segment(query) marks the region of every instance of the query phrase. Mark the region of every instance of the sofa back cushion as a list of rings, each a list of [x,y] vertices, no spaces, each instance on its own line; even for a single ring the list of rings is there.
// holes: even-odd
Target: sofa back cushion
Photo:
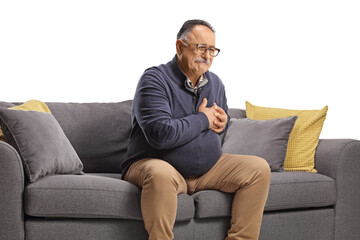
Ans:
[[[242,109],[233,108],[229,108],[228,111],[229,116],[230,114],[230,118],[234,118],[238,119],[242,118],[246,118],[246,111]],[[221,144],[223,145],[225,136],[226,134],[226,132],[225,132],[220,135],[221,140]],[[230,121],[230,119],[227,120]]]
[[[243,109],[233,108],[229,108],[228,113],[232,119],[233,118],[239,119],[242,118],[246,118],[246,111]]]
[[[84,165],[84,172],[121,173],[121,163],[125,160],[129,138],[131,130],[131,109],[132,101],[126,101],[115,103],[59,103],[51,102],[47,103],[48,106],[67,136],[80,158]]]
[[[121,162],[126,159],[126,154],[131,128],[131,109],[132,101],[126,101],[115,103],[70,103],[48,102],[47,105],[65,133],[84,165],[84,172],[121,173]],[[12,103],[6,102],[0,102],[0,106],[7,108],[22,104],[21,102]]]

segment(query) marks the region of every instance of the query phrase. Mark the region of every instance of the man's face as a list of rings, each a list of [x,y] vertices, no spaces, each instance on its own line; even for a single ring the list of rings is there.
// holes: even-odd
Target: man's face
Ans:
[[[200,76],[206,72],[210,67],[214,58],[210,55],[208,50],[202,54],[198,52],[196,44],[201,44],[207,47],[215,47],[215,38],[214,34],[208,27],[201,25],[196,25],[187,36],[186,41],[178,40],[177,45],[177,52],[180,63],[182,69],[187,75]]]

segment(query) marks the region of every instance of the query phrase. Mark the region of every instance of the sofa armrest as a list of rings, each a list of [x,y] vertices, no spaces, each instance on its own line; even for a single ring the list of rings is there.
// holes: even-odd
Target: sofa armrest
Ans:
[[[345,239],[350,240],[360,239],[360,167],[360,141],[351,139],[322,139],[319,142],[315,157],[315,166],[319,173],[326,175],[336,180],[337,196],[335,207],[335,240],[341,240]]]
[[[7,143],[0,141],[0,239],[4,240],[8,240],[12,239],[17,240],[24,239],[24,222],[23,203],[24,181],[24,173],[21,159],[17,151]]]

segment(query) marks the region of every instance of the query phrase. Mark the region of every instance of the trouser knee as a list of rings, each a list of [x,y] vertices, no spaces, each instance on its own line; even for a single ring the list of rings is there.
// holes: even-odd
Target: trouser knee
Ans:
[[[270,182],[271,174],[271,169],[267,161],[264,159],[260,157],[254,157],[254,169],[257,173],[259,178],[264,179],[262,180]]]
[[[150,168],[146,175],[144,179],[144,185],[147,184],[151,184],[153,192],[161,192],[174,190],[177,192],[186,192],[186,189],[185,190],[184,187],[186,188],[186,182],[185,181],[181,175],[169,164],[165,162],[163,163],[157,164],[156,167]]]

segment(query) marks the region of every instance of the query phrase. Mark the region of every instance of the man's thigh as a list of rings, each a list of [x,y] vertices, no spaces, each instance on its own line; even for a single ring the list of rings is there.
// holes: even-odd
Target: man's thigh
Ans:
[[[231,193],[236,191],[240,188],[247,185],[251,181],[258,176],[259,172],[270,169],[268,163],[263,159],[259,157],[250,155],[223,154],[218,161],[208,172],[201,176],[197,178],[188,178],[186,179],[188,186],[188,192],[191,193],[197,192],[203,190],[218,190]]]
[[[166,184],[175,184],[177,187],[178,193],[187,193],[187,188],[186,183],[184,179],[180,173],[171,165],[165,161],[160,159],[147,158],[136,161],[132,164],[128,170],[124,178],[125,180],[134,184],[142,188],[146,182],[150,179],[158,186]]]

